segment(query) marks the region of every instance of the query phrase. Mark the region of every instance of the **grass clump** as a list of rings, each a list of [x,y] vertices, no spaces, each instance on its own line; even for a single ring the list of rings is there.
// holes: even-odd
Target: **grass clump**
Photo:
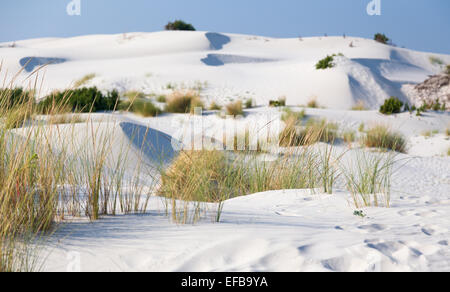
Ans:
[[[269,162],[261,161],[256,154],[245,153],[241,154],[226,152],[201,150],[203,151],[193,151],[181,152],[169,168],[161,173],[162,178],[161,185],[158,191],[158,195],[164,197],[168,200],[167,206],[174,221],[180,223],[196,223],[204,214],[204,210],[209,206],[204,203],[215,203],[215,213],[214,220],[219,222],[224,200],[244,195],[272,190],[314,188],[319,182],[316,173],[314,154],[306,150],[281,157],[274,161]]]
[[[348,169],[344,169],[343,172],[346,179],[348,189],[351,193],[356,208],[367,207],[390,207],[390,198],[391,180],[393,169],[395,155],[391,154],[368,153],[363,150],[357,152],[352,164]]]
[[[242,101],[238,100],[238,101],[231,103],[227,104],[225,108],[226,110],[226,115],[235,117],[239,116],[243,116],[243,114],[244,114]]]
[[[175,91],[168,97],[166,106],[165,111],[172,113],[194,113],[194,108],[204,108],[203,104],[198,93],[194,91]]]
[[[384,101],[384,103],[380,108],[380,113],[387,115],[389,115],[399,113],[401,112],[403,107],[404,103],[397,98],[396,97],[392,97],[388,99]]]
[[[75,82],[74,84],[74,88],[78,88],[82,86],[83,86],[96,77],[96,74],[92,73],[93,74],[88,74],[83,77]]]
[[[320,120],[312,119],[308,120],[304,126],[298,126],[298,120],[292,117],[285,122],[285,127],[282,131],[279,136],[279,145],[283,147],[289,147],[309,145],[317,143],[317,142],[332,143],[336,140],[338,127],[335,123],[329,123],[325,120]]]
[[[222,106],[221,106],[217,103],[216,102],[212,102],[209,107],[209,110],[218,111],[222,110]]]
[[[399,152],[404,153],[406,150],[406,141],[402,134],[390,131],[387,127],[380,125],[368,130],[365,137],[363,139],[363,143],[366,147],[373,148],[378,148],[386,150],[390,150]]]

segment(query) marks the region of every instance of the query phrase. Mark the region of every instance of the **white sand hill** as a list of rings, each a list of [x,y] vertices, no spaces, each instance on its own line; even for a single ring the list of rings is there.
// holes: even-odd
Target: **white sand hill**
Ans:
[[[384,45],[371,40],[348,37],[320,37],[297,39],[281,39],[244,35],[203,32],[173,32],[133,33],[114,35],[93,35],[69,38],[36,39],[16,42],[14,49],[0,43],[0,58],[10,73],[18,72],[22,65],[27,64],[26,70],[16,82],[22,82],[26,75],[43,64],[51,63],[45,69],[45,83],[41,96],[53,90],[70,87],[73,82],[88,74],[96,74],[96,78],[89,83],[103,89],[117,88],[121,90],[141,90],[148,93],[163,91],[168,83],[192,85],[198,82],[209,82],[205,94],[206,98],[225,101],[230,98],[253,97],[259,105],[266,105],[268,100],[286,96],[289,105],[305,104],[314,97],[326,108],[348,109],[358,101],[363,101],[368,108],[376,109],[387,97],[394,95],[404,100],[408,99],[402,91],[403,84],[423,82],[429,75],[442,71],[442,66],[430,63],[430,57],[438,58],[445,63],[450,63],[450,56],[425,53]],[[316,71],[315,64],[325,56],[340,53],[345,56],[336,58],[336,68]]]

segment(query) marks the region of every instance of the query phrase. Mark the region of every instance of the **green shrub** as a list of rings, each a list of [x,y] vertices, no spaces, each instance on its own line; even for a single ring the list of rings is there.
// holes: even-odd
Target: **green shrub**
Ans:
[[[445,73],[450,75],[450,65],[447,65],[446,68]]]
[[[386,126],[377,126],[367,131],[366,136],[363,140],[363,144],[367,147],[372,148],[378,148],[386,150],[391,150],[404,153],[406,149],[406,141],[401,133],[391,132]]]
[[[316,64],[316,69],[318,70],[322,69],[323,70],[334,67],[334,63],[333,63],[335,54],[330,56],[328,56],[321,60]]]
[[[380,113],[387,115],[395,114],[396,113],[400,113],[404,104],[404,103],[397,98],[396,97],[392,97],[388,99],[386,99],[384,104],[380,108]]]
[[[116,90],[110,91],[105,95],[95,87],[85,88],[67,90],[50,95],[43,99],[39,104],[39,108],[44,112],[48,112],[54,104],[60,104],[65,103],[69,111],[78,112],[93,112],[114,110],[120,101],[119,94]]]
[[[375,33],[374,39],[375,41],[385,44],[387,44],[389,41],[390,40],[385,34],[377,33],[376,35]]]
[[[196,30],[192,24],[189,24],[181,20],[177,20],[173,22],[169,22],[165,27],[165,30],[178,31],[194,31]]]

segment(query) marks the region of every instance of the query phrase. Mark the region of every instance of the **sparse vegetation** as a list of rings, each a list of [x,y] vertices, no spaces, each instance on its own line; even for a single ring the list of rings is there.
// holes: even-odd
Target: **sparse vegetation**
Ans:
[[[315,119],[311,119],[306,122],[305,126],[298,126],[298,120],[294,117],[290,117],[285,123],[285,127],[280,134],[279,139],[279,145],[283,147],[287,147],[300,146],[312,144],[319,142],[332,143],[336,140],[338,127],[337,124],[329,123],[325,120],[319,121]]]
[[[366,147],[373,148],[378,148],[386,150],[390,150],[404,153],[406,149],[406,142],[402,134],[390,131],[387,127],[379,125],[370,129],[366,133],[366,137],[363,138],[363,143]]]
[[[203,104],[198,93],[199,92],[189,90],[187,91],[176,91],[167,97],[167,102],[165,110],[172,113],[194,113],[194,108],[204,108]]]
[[[226,115],[235,117],[238,116],[243,116],[244,113],[243,110],[242,100],[241,102],[240,100],[235,102],[227,104],[225,108],[226,108]]]

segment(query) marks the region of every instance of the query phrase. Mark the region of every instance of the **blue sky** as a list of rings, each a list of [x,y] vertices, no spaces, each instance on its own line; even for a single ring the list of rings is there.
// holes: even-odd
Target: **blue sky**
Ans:
[[[369,16],[366,11],[366,7],[370,0],[194,0],[81,0],[81,16],[68,16],[65,9],[71,0],[0,0],[0,42],[42,37],[64,37],[88,34],[117,33],[136,31],[160,31],[169,20],[182,19],[193,24],[198,30],[250,34],[278,37],[289,37],[327,35],[347,35],[371,38],[377,32],[385,33],[399,46],[404,46],[412,49],[450,54],[450,0],[381,0],[382,16]]]

